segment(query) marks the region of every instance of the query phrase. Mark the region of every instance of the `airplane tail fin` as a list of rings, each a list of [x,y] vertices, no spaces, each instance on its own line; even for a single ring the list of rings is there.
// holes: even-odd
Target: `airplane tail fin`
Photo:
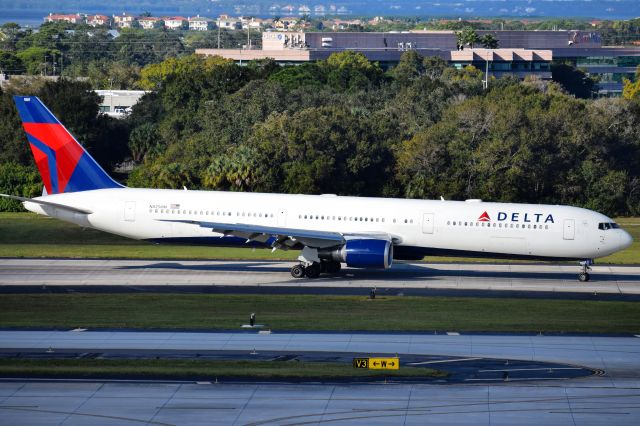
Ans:
[[[107,188],[118,188],[122,186],[111,178],[37,97],[14,96],[14,100],[23,123],[23,127],[27,135],[31,150],[40,173],[47,194],[53,194],[84,191]]]

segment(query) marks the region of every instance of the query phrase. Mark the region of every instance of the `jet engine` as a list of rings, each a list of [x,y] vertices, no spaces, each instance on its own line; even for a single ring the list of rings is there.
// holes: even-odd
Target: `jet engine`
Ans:
[[[318,255],[320,259],[325,260],[346,263],[348,267],[363,268],[379,268],[386,269],[392,266],[393,258],[393,245],[389,240],[366,239],[353,239],[346,242],[343,246],[332,248],[319,250]]]

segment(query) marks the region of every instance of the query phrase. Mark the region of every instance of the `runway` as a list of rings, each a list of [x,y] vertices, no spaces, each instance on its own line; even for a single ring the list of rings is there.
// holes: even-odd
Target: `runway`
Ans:
[[[584,424],[633,425],[640,421],[640,337],[460,335],[286,333],[281,334],[235,333],[175,333],[64,331],[0,331],[0,342],[3,349],[23,347],[39,350],[50,345],[55,349],[82,348],[88,351],[131,348],[165,350],[184,348],[191,350],[215,349],[259,352],[273,350],[297,351],[426,354],[450,357],[451,362],[463,362],[469,358],[488,357],[557,362],[603,370],[601,374],[582,378],[525,382],[496,380],[492,383],[468,381],[460,384],[334,384],[232,383],[209,381],[187,382],[64,381],[3,380],[0,384],[0,416],[6,424],[146,424],[163,425],[186,424],[281,425],[325,424],[398,425],[417,424],[530,424],[577,425]],[[503,366],[502,369],[518,369],[518,366]]]
[[[562,293],[620,295],[631,296],[640,295],[640,266],[621,266],[597,265],[593,267],[592,280],[586,284],[577,281],[578,266],[570,264],[532,264],[438,263],[397,263],[389,270],[377,271],[346,268],[336,276],[324,275],[317,279],[293,279],[288,272],[292,262],[256,261],[182,261],[128,260],[52,259],[0,259],[0,292],[22,291],[29,287],[55,287],[92,288],[115,286],[124,289],[136,289],[170,287],[174,288],[185,287],[199,288],[203,291],[216,288],[250,289],[286,289],[290,292],[303,291],[312,287],[323,288],[324,292],[340,294],[344,290],[377,288],[396,293],[420,290],[443,291],[478,291],[562,294]]]

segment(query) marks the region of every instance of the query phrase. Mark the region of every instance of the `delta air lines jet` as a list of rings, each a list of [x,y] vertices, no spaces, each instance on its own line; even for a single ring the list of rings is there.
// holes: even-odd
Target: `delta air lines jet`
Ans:
[[[245,246],[300,251],[299,262],[291,268],[292,277],[316,278],[322,273],[337,273],[343,264],[357,268],[390,268],[394,259],[415,260],[437,255],[550,260],[581,260],[580,281],[589,281],[588,270],[594,258],[606,256],[628,247],[633,239],[611,219],[597,212],[568,206],[483,202],[479,200],[455,201],[351,197],[331,195],[304,195],[128,188],[114,181],[83,148],[37,97],[15,97],[15,101],[34,157],[45,187],[45,195],[31,199],[7,195],[2,196],[22,201],[27,210],[84,226],[131,238],[158,243],[204,244],[214,246]]]

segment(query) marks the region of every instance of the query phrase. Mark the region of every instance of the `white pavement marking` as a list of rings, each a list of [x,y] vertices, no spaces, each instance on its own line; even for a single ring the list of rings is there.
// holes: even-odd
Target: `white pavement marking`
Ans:
[[[549,367],[545,368],[532,368],[510,369],[494,369],[482,370],[478,370],[478,372],[505,372],[528,371],[540,371],[563,370],[581,370],[584,368],[576,367]]]
[[[563,377],[550,377],[530,378],[510,378],[506,379],[500,378],[489,378],[485,379],[479,378],[468,378],[464,380],[467,381],[503,381],[507,382],[514,381],[536,381],[541,380],[539,381],[554,380],[570,380]]]
[[[479,357],[475,357],[473,358],[448,359],[443,360],[427,361],[421,362],[407,363],[407,365],[412,365],[410,366],[419,365],[423,365],[441,363],[460,362],[478,360],[483,359]]]

